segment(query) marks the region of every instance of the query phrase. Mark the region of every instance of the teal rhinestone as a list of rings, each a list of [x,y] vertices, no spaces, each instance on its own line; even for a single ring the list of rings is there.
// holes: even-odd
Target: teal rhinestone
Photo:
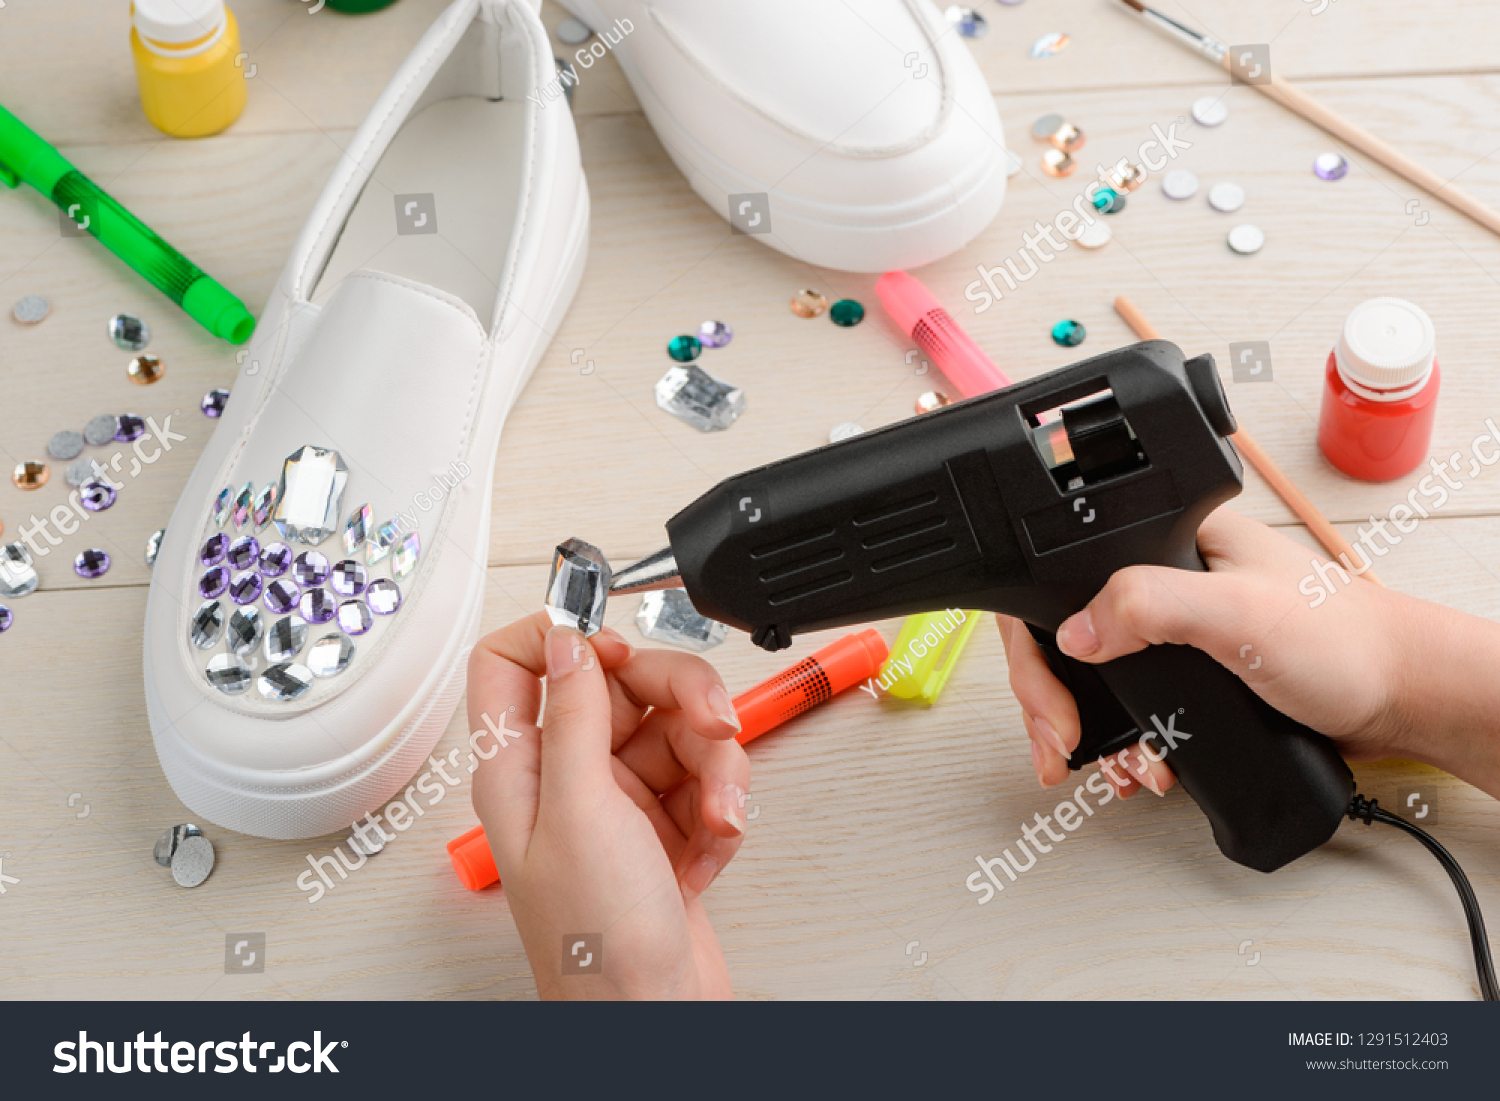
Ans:
[[[1115,214],[1123,210],[1126,205],[1126,195],[1117,193],[1110,204],[1101,211],[1105,214],[1110,215]]]
[[[865,309],[861,303],[852,299],[843,299],[836,302],[830,307],[829,316],[835,324],[845,327],[850,327],[858,324],[864,319]]]
[[[1096,190],[1091,200],[1096,209],[1100,211],[1107,211],[1118,197],[1117,192],[1110,188],[1101,187]]]
[[[674,360],[684,363],[691,362],[700,356],[702,349],[702,345],[698,338],[690,335],[680,335],[669,341],[667,348],[669,354]]]
[[[1055,343],[1064,347],[1073,347],[1083,343],[1087,335],[1085,325],[1075,320],[1069,319],[1057,322],[1051,330],[1051,336]]]

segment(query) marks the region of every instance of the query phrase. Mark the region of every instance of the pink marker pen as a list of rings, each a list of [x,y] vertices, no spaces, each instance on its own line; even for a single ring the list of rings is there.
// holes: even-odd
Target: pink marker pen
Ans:
[[[918,279],[900,270],[884,273],[876,283],[876,292],[891,319],[913,339],[966,399],[1011,385],[1010,380],[963,330]]]

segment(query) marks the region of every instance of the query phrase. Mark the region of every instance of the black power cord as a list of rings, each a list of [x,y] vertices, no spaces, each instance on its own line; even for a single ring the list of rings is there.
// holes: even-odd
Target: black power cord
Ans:
[[[1479,902],[1465,874],[1456,860],[1440,843],[1423,830],[1395,814],[1380,808],[1376,799],[1368,799],[1356,792],[1352,798],[1347,814],[1350,819],[1367,823],[1378,822],[1393,826],[1415,837],[1437,858],[1449,875],[1459,895],[1469,927],[1482,999],[1488,1001],[1500,1001],[1500,983],[1498,983]]]

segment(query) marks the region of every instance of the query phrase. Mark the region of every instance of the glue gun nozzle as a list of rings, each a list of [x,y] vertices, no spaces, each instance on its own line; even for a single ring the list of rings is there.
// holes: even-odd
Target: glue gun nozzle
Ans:
[[[681,576],[672,548],[668,546],[615,573],[609,589],[611,595],[639,593],[683,587]]]

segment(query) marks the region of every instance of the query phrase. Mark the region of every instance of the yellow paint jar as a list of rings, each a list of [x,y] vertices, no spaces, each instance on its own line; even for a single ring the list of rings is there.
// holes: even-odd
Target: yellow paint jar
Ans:
[[[201,137],[220,132],[238,118],[246,102],[246,72],[237,61],[243,63],[237,21],[223,0],[135,0],[133,5],[131,42],[142,106],[148,121],[168,135],[181,138]]]

